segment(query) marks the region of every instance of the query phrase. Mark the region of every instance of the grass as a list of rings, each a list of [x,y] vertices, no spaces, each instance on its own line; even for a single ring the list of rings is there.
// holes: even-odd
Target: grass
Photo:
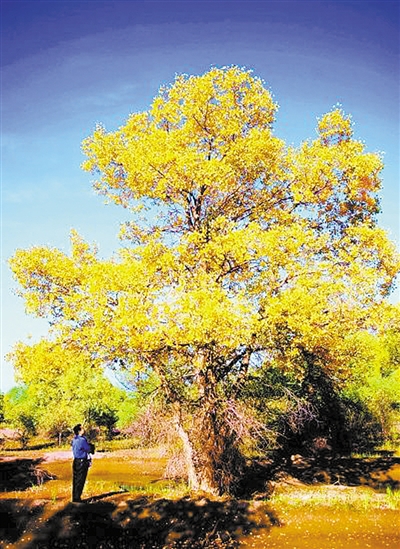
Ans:
[[[172,499],[181,498],[190,494],[190,491],[186,482],[180,481],[163,480],[155,483],[144,485],[120,485],[120,488],[132,494],[162,497],[166,497]]]
[[[182,498],[190,494],[189,486],[183,481],[178,481],[165,479],[144,483],[128,483],[114,482],[106,480],[89,479],[86,484],[84,493],[84,497],[92,497],[100,493],[109,493],[126,492],[133,496],[147,496],[162,497],[172,499]]]
[[[356,511],[367,511],[388,509],[393,510],[400,510],[400,490],[393,490],[388,487],[385,493],[379,493],[368,487],[350,487],[329,485],[327,486],[321,486],[292,488],[287,488],[272,497],[270,501],[271,505],[289,509],[297,508],[342,510],[341,511],[351,510]]]
[[[387,487],[386,492],[386,498],[390,509],[392,509],[396,510],[400,509],[400,490],[393,490],[389,487]]]
[[[393,456],[400,456],[400,444],[391,444],[387,443],[386,445],[383,445],[378,448],[372,449],[370,451],[358,452],[354,452],[350,455],[354,458],[358,458],[362,459],[367,458],[375,458]]]

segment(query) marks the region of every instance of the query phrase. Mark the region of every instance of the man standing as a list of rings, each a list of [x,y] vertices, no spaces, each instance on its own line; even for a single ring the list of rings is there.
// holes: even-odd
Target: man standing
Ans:
[[[82,493],[86,479],[88,470],[90,463],[89,455],[91,448],[85,437],[83,436],[84,430],[80,423],[73,428],[75,435],[72,441],[73,461],[73,478],[72,501],[75,502],[80,502]]]

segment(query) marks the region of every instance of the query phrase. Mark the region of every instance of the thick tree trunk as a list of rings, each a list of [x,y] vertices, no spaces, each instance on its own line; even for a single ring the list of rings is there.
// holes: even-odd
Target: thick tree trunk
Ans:
[[[187,475],[188,475],[188,481],[190,489],[197,491],[200,487],[199,482],[196,471],[194,465],[194,450],[190,440],[188,434],[183,427],[180,413],[176,412],[174,417],[175,421],[175,425],[179,436],[182,442],[183,446],[183,450]]]
[[[190,488],[215,495],[221,495],[227,493],[234,493],[237,484],[243,471],[244,459],[237,447],[234,434],[224,420],[222,410],[217,410],[214,403],[209,403],[202,408],[201,416],[193,418],[193,424],[189,429],[185,429],[179,413],[175,415],[176,428],[183,444],[184,454]]]
[[[205,406],[201,430],[202,443],[199,448],[199,468],[201,471],[201,477],[212,492],[221,495],[227,493],[235,493],[236,486],[243,472],[244,463],[244,459],[236,443],[236,434],[227,422],[224,407],[210,402],[210,406]]]

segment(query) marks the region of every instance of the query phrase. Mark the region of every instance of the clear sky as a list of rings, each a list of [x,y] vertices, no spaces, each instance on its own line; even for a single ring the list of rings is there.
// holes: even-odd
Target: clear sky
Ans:
[[[386,166],[383,174],[382,213],[380,223],[399,243],[399,1],[322,1],[240,1],[196,0],[174,1],[83,1],[1,0],[2,19],[1,38],[2,90],[1,149],[2,219],[1,390],[8,391],[14,383],[12,368],[3,358],[17,340],[34,341],[46,332],[46,322],[25,316],[23,302],[12,293],[16,286],[6,262],[17,248],[47,245],[69,252],[69,232],[74,227],[87,241],[98,243],[101,257],[109,257],[118,246],[117,234],[120,222],[127,219],[127,213],[113,205],[105,205],[92,189],[90,175],[81,170],[81,141],[92,132],[96,123],[101,122],[111,131],[123,124],[130,112],[147,109],[160,85],[171,83],[177,73],[201,74],[213,66],[237,65],[250,69],[265,81],[280,106],[275,127],[276,134],[294,145],[315,136],[316,119],[338,103],[353,117],[356,137],[366,142],[367,150],[384,152]]]

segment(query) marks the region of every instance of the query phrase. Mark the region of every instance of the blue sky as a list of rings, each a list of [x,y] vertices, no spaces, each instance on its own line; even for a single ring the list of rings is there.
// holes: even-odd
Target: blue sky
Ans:
[[[6,261],[19,248],[46,245],[69,252],[69,232],[75,227],[86,240],[98,243],[101,257],[109,257],[118,246],[117,234],[120,222],[127,219],[126,211],[104,203],[91,189],[91,176],[81,170],[81,141],[92,132],[96,123],[101,121],[110,131],[120,126],[131,112],[146,109],[160,86],[172,82],[176,73],[201,74],[212,66],[237,65],[251,69],[264,80],[280,106],[275,127],[275,133],[293,145],[315,136],[316,119],[338,103],[353,117],[356,137],[366,142],[367,150],[384,152],[386,166],[383,174],[382,213],[380,223],[399,244],[399,1],[393,1],[205,1],[40,1],[2,1],[1,56],[2,71],[1,178],[2,233],[1,238],[2,285],[1,324],[1,390],[8,391],[14,383],[12,368],[3,358],[17,340],[34,341],[46,333],[47,322],[25,316],[23,302],[13,294],[14,283]]]

